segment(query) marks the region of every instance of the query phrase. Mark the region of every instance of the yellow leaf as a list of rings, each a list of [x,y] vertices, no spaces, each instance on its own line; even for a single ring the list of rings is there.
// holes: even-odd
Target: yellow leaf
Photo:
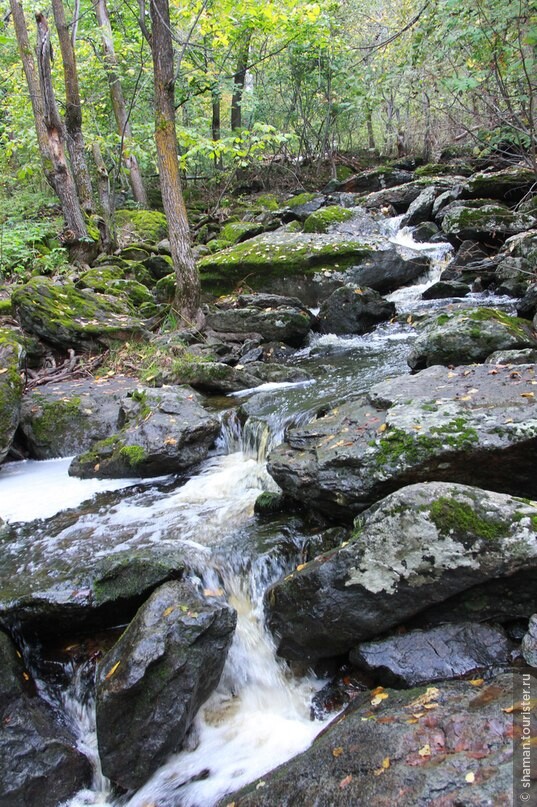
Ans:
[[[521,394],[521,397],[528,398],[533,398],[535,397],[535,393],[533,392],[525,392]]]
[[[388,698],[390,696],[386,693],[379,693],[371,700],[371,704],[375,706],[380,704],[383,700]]]
[[[429,744],[428,743],[418,750],[418,754],[423,757],[432,755],[431,754],[431,749]]]
[[[384,769],[388,769],[390,766],[390,759],[389,757],[385,757],[382,762],[382,768]]]
[[[418,719],[414,717],[406,720],[405,722],[409,724],[414,724],[418,723]]]
[[[470,395],[466,395],[464,396],[460,396],[459,399],[461,401],[467,401],[471,400],[472,396]]]
[[[475,774],[472,772],[468,772],[465,777],[465,781],[468,783],[474,783],[475,781]]]
[[[480,686],[484,683],[484,679],[482,678],[476,678],[478,679],[473,679],[468,682],[473,686],[477,686],[476,687]]]
[[[218,597],[223,596],[224,592],[225,591],[221,588],[212,589],[206,588],[203,590],[203,594],[208,597]]]
[[[27,672],[23,672],[22,675],[25,681],[29,681],[30,679],[30,677],[28,673]]]
[[[165,609],[162,615],[163,617],[167,617],[168,616],[173,612],[175,607],[173,606],[169,606],[169,607]]]
[[[413,717],[417,719],[423,717],[425,714],[425,712],[421,711],[423,712],[417,712],[413,713]]]
[[[438,708],[438,703],[431,703],[427,704],[424,704],[424,709],[430,710]]]
[[[343,749],[340,745],[340,747],[336,747],[333,749],[332,750],[332,755],[336,758],[337,758],[343,754]]]
[[[177,439],[170,437],[169,437],[165,439],[164,444],[173,446],[177,445]]]
[[[111,678],[117,670],[120,665],[121,661],[117,661],[112,667],[106,675],[104,680],[107,680]]]
[[[378,433],[382,433],[387,430],[387,425],[386,423],[382,423],[377,430]]]
[[[425,704],[436,700],[440,694],[440,691],[435,687],[428,687],[425,693],[414,700],[405,707],[408,708],[412,708],[421,707]]]

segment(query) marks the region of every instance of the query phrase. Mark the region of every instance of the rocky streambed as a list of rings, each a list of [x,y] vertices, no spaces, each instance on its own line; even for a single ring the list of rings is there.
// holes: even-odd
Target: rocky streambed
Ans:
[[[206,288],[245,285],[239,293],[208,304],[204,337],[176,329],[155,331],[155,317],[165,295],[165,247],[126,246],[114,264],[102,261],[70,285],[37,278],[13,294],[13,320],[2,329],[2,452],[63,464],[56,488],[46,488],[47,510],[31,509],[45,464],[5,462],[0,471],[0,505],[4,494],[0,611],[4,693],[0,734],[0,800],[10,805],[194,805],[389,804],[403,797],[408,804],[509,804],[513,791],[513,760],[522,736],[514,719],[516,681],[536,664],[537,493],[533,470],[537,435],[536,372],[535,213],[519,204],[530,179],[523,170],[467,178],[403,176],[404,183],[363,194],[364,176],[354,186],[294,200],[273,219],[226,232],[240,243],[219,245],[199,263]],[[122,370],[32,384],[24,391],[19,367],[62,351],[99,350],[109,344],[123,354]],[[77,507],[62,504],[62,479],[80,485]],[[128,308],[133,297],[143,320]],[[88,487],[111,484],[107,494]],[[416,241],[421,227],[431,241]]]

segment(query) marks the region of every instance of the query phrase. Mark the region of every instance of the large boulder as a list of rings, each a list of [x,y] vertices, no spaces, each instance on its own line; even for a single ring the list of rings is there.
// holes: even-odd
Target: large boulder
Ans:
[[[8,329],[0,328],[0,463],[7,456],[19,422],[22,394],[24,386],[24,382],[21,376],[21,366],[24,355],[24,351],[21,339]]]
[[[394,249],[388,249],[375,252],[358,266],[352,268],[346,272],[347,281],[376,290],[382,294],[390,293],[405,285],[409,285],[428,272],[430,268],[430,262],[428,258],[422,256],[405,259]]]
[[[308,424],[288,430],[286,442],[270,451],[268,463],[269,471],[288,496],[331,517],[346,521],[387,494],[404,485],[432,480],[459,482],[537,499],[537,482],[533,473],[534,454],[537,443],[537,405],[534,391],[537,378],[535,365],[520,365],[515,373],[507,366],[476,365],[451,370],[437,365],[412,376],[400,376],[372,387],[367,397],[344,403]]]
[[[350,662],[374,675],[383,685],[409,686],[460,677],[470,673],[510,664],[513,646],[503,629],[489,625],[465,622],[446,624],[427,630],[417,630],[370,642],[363,642],[351,650]]]
[[[268,623],[277,640],[279,654],[290,659],[314,659],[336,656],[347,652],[359,642],[374,637],[404,622],[427,608],[479,583],[537,566],[537,507],[516,498],[462,485],[430,482],[408,486],[390,495],[357,518],[350,541],[304,565],[268,590],[266,600]]]
[[[310,749],[244,788],[241,792],[226,796],[217,806],[224,807],[232,803],[237,807],[295,807],[302,805],[353,807],[368,805],[387,807],[395,804],[478,807],[512,804],[513,797],[513,675],[502,675],[479,687],[468,681],[453,682],[407,691],[382,690],[358,696],[349,709],[315,740]]]
[[[510,204],[515,204],[521,201],[535,186],[535,174],[532,170],[519,166],[511,166],[500,171],[474,174],[464,183],[463,193],[466,198],[490,198],[504,201]]]
[[[124,300],[113,296],[96,293],[87,289],[80,290],[70,283],[58,284],[47,278],[35,277],[26,284],[16,289],[12,295],[12,302],[18,318],[23,328],[47,342],[64,350],[70,348],[89,350],[108,345],[111,341],[131,338],[135,335],[144,335],[144,321],[135,316],[129,304]]]
[[[297,299],[283,297],[276,295],[250,295],[241,295],[236,301],[217,303],[216,307],[206,315],[206,326],[217,332],[249,334],[253,332],[261,335],[264,341],[281,341],[297,348],[303,344],[311,328],[313,316]]]
[[[392,166],[381,166],[366,170],[345,179],[338,184],[338,191],[357,193],[367,193],[374,192],[393,187],[402,185],[411,181],[414,175],[411,171],[406,170]]]
[[[99,749],[104,774],[124,789],[138,788],[173,753],[179,751],[197,711],[218,684],[236,624],[236,612],[225,603],[204,600],[190,584],[171,582],[158,589],[141,609],[113,648],[99,663],[97,677],[96,723]]]
[[[450,204],[442,210],[441,223],[443,232],[457,243],[468,239],[480,241],[490,241],[498,238],[504,240],[508,237],[535,227],[536,218],[530,214],[512,211],[506,206],[496,202],[480,199],[478,200],[458,200]]]
[[[390,319],[395,316],[396,311],[395,304],[387,301],[377,292],[370,288],[363,288],[349,285],[345,285],[334,291],[332,295],[322,303],[319,313],[319,326],[322,333],[347,334],[345,333],[364,334],[371,330],[379,323]]]
[[[69,475],[85,478],[118,478],[132,476],[147,477],[182,471],[198,463],[205,458],[220,429],[219,421],[208,413],[200,404],[196,393],[187,386],[153,388],[138,387],[123,397],[119,413],[119,431],[109,437],[97,442],[85,453],[75,457],[69,469]]]
[[[98,380],[84,379],[54,383],[35,388],[25,394],[22,400],[20,426],[30,457],[40,459],[71,456],[88,449],[94,441],[104,439],[117,431],[121,399],[136,389],[139,383],[136,379],[118,376]]]
[[[434,203],[442,190],[433,185],[425,188],[411,204],[401,223],[402,226],[414,226],[430,220]]]
[[[408,365],[415,371],[437,364],[448,365],[459,365],[485,361],[491,353],[502,350],[513,350],[537,347],[537,340],[530,322],[506,314],[495,309],[483,308],[482,309],[447,312],[425,319],[418,327],[418,336],[408,357]]]
[[[34,804],[43,807],[55,807],[91,783],[92,771],[89,761],[77,748],[77,738],[64,722],[60,721],[50,705],[36,694],[35,686],[24,666],[20,655],[8,637],[0,630],[0,665],[2,672],[0,679],[0,803],[6,807],[27,807]]]
[[[261,235],[242,243],[201,259],[198,264],[202,286],[207,291],[213,293],[226,293],[244,284],[254,290],[275,291],[283,283],[300,281],[315,285],[315,276],[327,269],[343,269],[356,264],[370,255],[371,249],[359,241],[337,235],[307,234],[278,231]]]

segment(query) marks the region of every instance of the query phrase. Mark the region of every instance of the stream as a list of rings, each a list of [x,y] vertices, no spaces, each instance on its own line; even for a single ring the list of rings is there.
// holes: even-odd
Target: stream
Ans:
[[[302,561],[311,535],[305,535],[302,522],[292,517],[265,523],[253,517],[254,502],[261,492],[277,488],[265,469],[269,448],[282,440],[287,426],[307,421],[328,406],[361,393],[386,377],[408,372],[406,358],[415,330],[405,316],[362,337],[316,336],[293,360],[311,374],[313,382],[271,385],[229,396],[227,407],[221,408],[222,430],[213,454],[190,479],[167,477],[142,484],[139,479],[104,481],[70,479],[66,474],[70,459],[13,463],[1,466],[0,517],[21,527],[12,550],[20,560],[19,574],[44,563],[85,563],[114,551],[156,547],[179,551],[186,557],[192,580],[209,596],[226,599],[238,612],[238,626],[220,683],[198,714],[186,748],[155,773],[139,791],[129,797],[115,798],[100,770],[96,740],[91,666],[65,662],[64,671],[70,683],[61,686],[36,674],[39,693],[61,710],[76,730],[80,748],[92,761],[95,773],[92,788],[80,792],[62,806],[103,805],[107,807],[213,807],[219,799],[260,776],[307,748],[327,722],[310,718],[311,697],[326,683],[311,673],[295,674],[275,656],[273,641],[263,625],[263,595],[267,587]],[[408,230],[397,231],[398,220],[392,220],[384,236],[407,254],[428,254],[433,260],[431,272],[422,283],[390,294],[400,314],[423,312],[450,304],[472,306],[484,299],[474,294],[463,301],[420,301],[421,291],[438,279],[449,249],[447,245],[416,244]],[[486,303],[500,304],[507,301],[489,298]]]

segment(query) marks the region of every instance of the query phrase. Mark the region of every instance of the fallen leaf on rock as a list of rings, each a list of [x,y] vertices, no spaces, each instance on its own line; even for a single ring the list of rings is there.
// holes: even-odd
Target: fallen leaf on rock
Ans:
[[[469,681],[470,684],[477,687],[482,686],[484,682],[484,679],[482,678],[477,678]]]
[[[414,709],[417,707],[421,707],[428,703],[436,700],[440,694],[440,690],[435,687],[428,687],[425,693],[418,697],[404,707]]]
[[[343,749],[340,745],[340,747],[336,747],[332,749],[332,755],[336,758],[337,758],[343,754]]]
[[[528,398],[533,398],[535,397],[535,393],[531,392],[523,392],[525,393],[521,393],[521,397]]]
[[[342,789],[346,788],[350,783],[352,780],[352,774],[350,774],[343,779],[342,779],[340,783],[339,784],[339,788]]]
[[[418,754],[422,757],[430,756],[431,754],[431,748],[429,744],[425,744],[423,747],[418,750]]]
[[[371,699],[371,704],[375,706],[380,704],[381,702],[389,697],[388,693],[380,693],[376,695]]]
[[[385,757],[381,764],[381,767],[374,770],[373,772],[375,776],[378,776],[384,773],[390,766],[390,759],[389,757]]]
[[[468,772],[465,777],[465,781],[468,783],[474,783],[475,781],[475,774],[472,772]]]
[[[121,659],[120,661],[116,662],[109,671],[106,675],[104,680],[108,680],[114,675],[121,663]]]

